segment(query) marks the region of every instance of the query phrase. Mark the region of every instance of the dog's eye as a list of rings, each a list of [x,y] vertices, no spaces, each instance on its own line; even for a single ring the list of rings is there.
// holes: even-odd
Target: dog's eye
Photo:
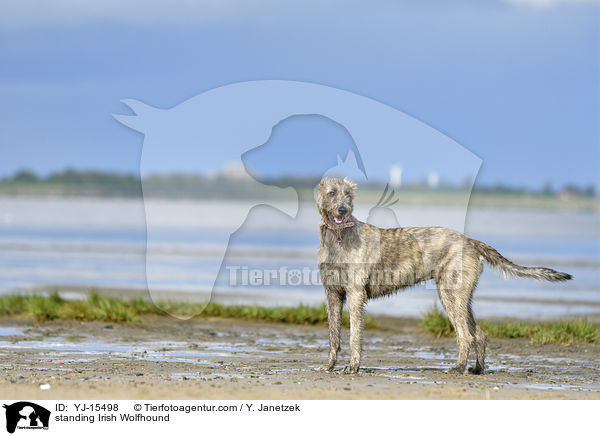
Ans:
[[[335,191],[331,191],[328,193],[329,197],[334,197],[336,193]]]

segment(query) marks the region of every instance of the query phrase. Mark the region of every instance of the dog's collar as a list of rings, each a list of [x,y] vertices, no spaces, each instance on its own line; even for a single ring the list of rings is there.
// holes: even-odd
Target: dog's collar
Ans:
[[[333,226],[326,220],[324,220],[326,225],[328,229],[332,230],[336,235],[337,237],[337,241],[340,245],[343,242],[342,237],[342,230],[352,227],[356,224],[352,221],[349,221],[337,226]]]

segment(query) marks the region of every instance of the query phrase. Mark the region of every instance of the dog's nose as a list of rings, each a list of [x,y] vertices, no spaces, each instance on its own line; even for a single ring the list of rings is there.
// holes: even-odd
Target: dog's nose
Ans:
[[[346,214],[348,210],[347,209],[347,208],[343,206],[339,208],[338,207],[338,211],[339,215],[343,215],[342,216]]]

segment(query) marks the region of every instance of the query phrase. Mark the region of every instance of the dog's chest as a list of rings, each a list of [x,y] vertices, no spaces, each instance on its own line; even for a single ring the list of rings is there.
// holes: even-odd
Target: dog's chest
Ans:
[[[343,258],[344,258],[343,253],[344,252],[343,247],[339,246],[336,241],[336,245],[329,246],[325,245],[321,245],[319,248],[319,264],[335,264],[340,263]]]
[[[329,231],[325,233],[324,238],[319,247],[319,264],[338,264],[352,262],[357,256],[355,244],[351,244],[350,238],[344,239],[343,235],[341,242],[334,233]]]

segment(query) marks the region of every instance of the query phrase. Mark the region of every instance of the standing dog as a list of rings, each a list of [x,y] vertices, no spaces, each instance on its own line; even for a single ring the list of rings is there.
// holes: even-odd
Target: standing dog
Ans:
[[[400,289],[431,279],[435,279],[439,297],[456,332],[459,351],[457,363],[449,372],[464,373],[470,348],[474,345],[477,360],[475,367],[468,370],[477,375],[484,371],[486,336],[475,320],[471,308],[472,294],[483,268],[484,260],[507,276],[526,277],[539,280],[562,281],[572,279],[571,275],[541,267],[523,267],[512,263],[487,244],[468,237],[456,231],[440,227],[418,227],[383,229],[359,221],[352,216],[355,184],[346,179],[325,178],[318,185],[317,206],[322,218],[320,225],[320,243],[318,253],[319,271],[326,291],[330,344],[327,370],[333,370],[339,350],[343,303],[347,299],[350,313],[350,365],[345,368],[346,373],[355,373],[359,371],[361,352],[361,340],[364,306],[368,299],[388,295]]]

